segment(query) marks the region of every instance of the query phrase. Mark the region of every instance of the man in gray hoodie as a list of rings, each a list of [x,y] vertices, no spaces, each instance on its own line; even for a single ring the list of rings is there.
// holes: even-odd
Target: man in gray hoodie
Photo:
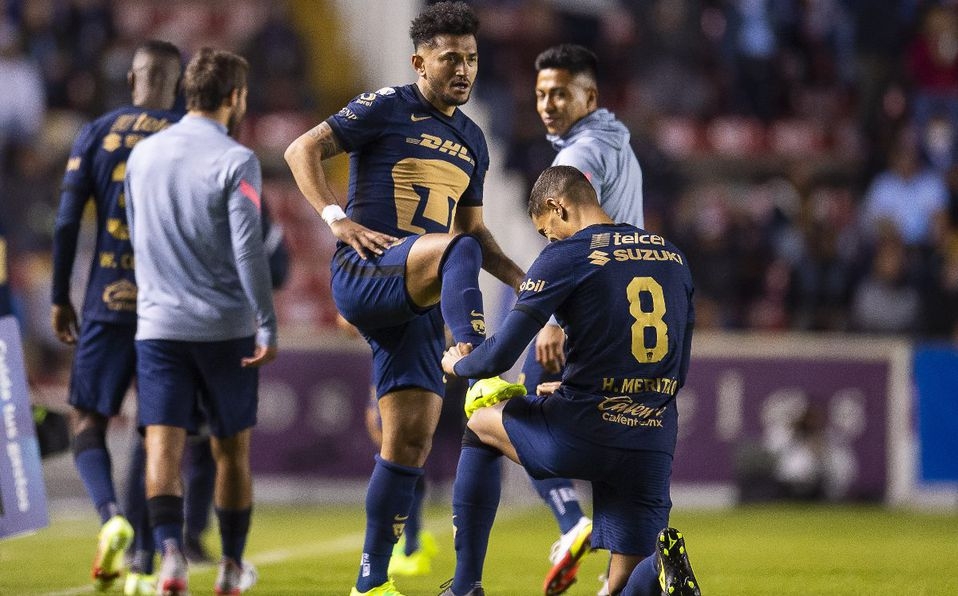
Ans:
[[[138,286],[136,342],[139,426],[145,428],[147,508],[157,548],[163,553],[156,593],[170,596],[188,594],[188,572],[183,550],[183,489],[179,470],[188,431],[196,431],[196,410],[205,411],[216,468],[214,499],[223,555],[214,587],[215,594],[236,594],[252,583],[255,573],[243,557],[251,519],[252,491],[249,449],[258,406],[258,368],[277,357],[277,327],[261,221],[261,166],[254,152],[229,136],[245,115],[248,90],[248,63],[240,55],[202,47],[186,67],[183,84],[188,113],[177,123],[137,144],[126,163],[125,189]]]
[[[597,59],[593,52],[580,45],[562,44],[545,49],[536,59],[537,80],[535,89],[537,110],[548,134],[547,138],[558,152],[552,164],[573,166],[585,174],[595,190],[601,207],[616,223],[626,223],[642,228],[644,224],[643,211],[642,171],[630,144],[630,132],[611,112],[598,106]],[[575,488],[569,479],[531,480],[539,494],[550,507],[558,522],[562,536],[553,546],[549,558],[553,566],[545,579],[544,590],[546,595],[562,594],[574,582],[580,560],[590,549],[592,521],[583,514]],[[565,360],[565,334],[553,318],[538,334],[534,345],[529,351],[520,380],[531,395],[551,392],[558,386]]]

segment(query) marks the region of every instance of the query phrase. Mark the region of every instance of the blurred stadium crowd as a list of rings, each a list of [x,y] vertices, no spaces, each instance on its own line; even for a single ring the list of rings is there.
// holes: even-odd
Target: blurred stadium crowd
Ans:
[[[644,173],[647,228],[668,235],[687,252],[696,279],[699,328],[830,331],[897,334],[915,338],[958,340],[958,1],[913,0],[473,0],[480,16],[480,72],[475,96],[495,114],[486,130],[489,142],[505,148],[506,165],[530,184],[554,156],[535,110],[533,61],[539,51],[557,42],[577,42],[594,49],[600,58],[600,102],[629,126]],[[266,202],[285,230],[293,260],[289,283],[276,295],[280,325],[315,330],[334,326],[335,310],[329,297],[327,266],[333,240],[319,218],[298,195],[280,155],[288,142],[363,90],[332,0],[174,0],[0,0],[0,218],[8,234],[12,284],[40,372],[59,369],[63,357],[48,325],[51,235],[65,160],[75,131],[86,121],[129,100],[125,77],[133,47],[147,37],[169,39],[189,53],[207,44],[238,51],[251,61],[250,113],[240,139],[257,150],[264,165]]]

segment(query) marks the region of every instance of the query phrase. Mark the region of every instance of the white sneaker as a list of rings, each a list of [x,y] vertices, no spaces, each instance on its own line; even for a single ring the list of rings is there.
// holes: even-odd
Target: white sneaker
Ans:
[[[254,565],[245,561],[244,560],[242,567],[242,572],[240,577],[239,586],[241,593],[247,591],[255,585],[258,580],[258,572]]]
[[[255,584],[258,578],[258,573],[253,565],[245,561],[239,564],[232,559],[224,557],[219,564],[218,575],[214,587],[214,593],[218,595],[237,595],[247,591]]]
[[[592,520],[586,516],[582,516],[573,528],[564,534],[553,544],[549,558],[553,565],[545,579],[543,589],[546,596],[553,596],[564,593],[576,580],[576,574],[581,560],[591,549]]]

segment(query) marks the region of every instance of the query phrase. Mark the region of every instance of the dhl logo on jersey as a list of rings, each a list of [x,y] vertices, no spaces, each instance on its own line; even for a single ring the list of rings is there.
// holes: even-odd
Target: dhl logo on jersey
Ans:
[[[414,144],[443,153],[456,156],[474,166],[475,162],[468,152],[468,148],[459,143],[452,141],[443,139],[437,136],[426,133],[423,133],[417,138],[406,137],[406,143]]]

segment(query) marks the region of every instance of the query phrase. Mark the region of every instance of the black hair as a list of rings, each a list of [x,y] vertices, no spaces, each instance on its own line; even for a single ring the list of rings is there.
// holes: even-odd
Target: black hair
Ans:
[[[134,54],[141,52],[147,53],[156,58],[170,58],[178,61],[182,61],[181,52],[177,46],[170,42],[162,40],[151,39],[143,42],[136,47]]]
[[[412,21],[409,32],[411,38],[416,49],[423,45],[430,46],[434,45],[434,38],[440,35],[476,35],[479,27],[479,20],[469,5],[462,1],[442,1],[429,6]]]
[[[580,170],[572,166],[561,165],[549,167],[542,172],[536,181],[531,191],[527,209],[530,216],[539,216],[546,210],[546,199],[563,197],[572,202],[581,204],[590,201],[597,202],[595,191],[588,179]]]
[[[594,52],[581,45],[567,43],[550,47],[539,54],[534,63],[537,72],[546,69],[561,69],[568,70],[570,74],[575,75],[586,72],[593,80],[597,78],[598,61]]]

